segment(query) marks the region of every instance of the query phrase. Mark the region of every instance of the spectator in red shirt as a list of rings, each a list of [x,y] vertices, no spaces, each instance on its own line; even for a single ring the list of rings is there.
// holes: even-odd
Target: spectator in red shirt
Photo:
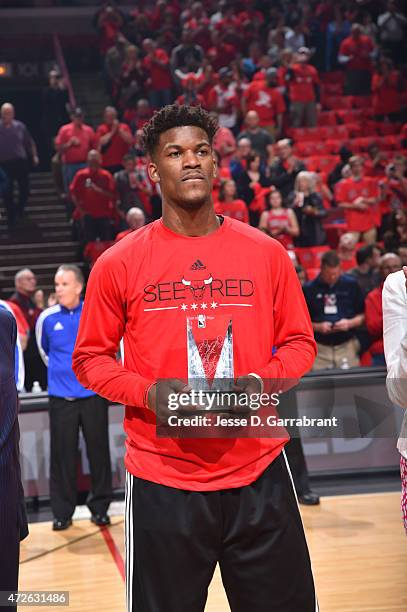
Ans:
[[[99,239],[103,241],[112,240],[112,222],[116,212],[116,200],[115,185],[113,177],[107,170],[101,168],[101,154],[95,150],[91,150],[88,155],[88,167],[78,171],[73,180],[70,189],[71,196],[77,209],[77,214],[81,219],[84,239],[85,243]]]
[[[400,98],[400,75],[398,71],[394,69],[393,61],[388,58],[382,56],[377,65],[372,80],[372,89],[373,97],[372,102],[373,112],[375,120],[380,121],[387,119],[398,119],[401,107]]]
[[[226,67],[222,67],[218,73],[219,83],[212,88],[209,94],[209,103],[210,109],[218,114],[219,126],[229,128],[235,133],[237,128],[239,101],[237,83],[232,80],[232,71]]]
[[[298,52],[297,61],[291,65],[286,74],[286,78],[289,83],[289,93],[291,117],[291,127],[315,127],[317,124],[317,102],[319,98],[319,76],[316,68],[308,63],[310,58],[311,52],[307,47],[301,47]]]
[[[379,203],[381,214],[381,232],[383,233],[389,229],[390,220],[392,212],[396,211],[400,209],[407,208],[407,178],[405,177],[406,163],[406,159],[400,155],[396,155],[391,163],[386,166],[385,178],[379,181]]]
[[[118,121],[116,108],[107,105],[104,112],[104,122],[97,128],[96,135],[98,139],[99,149],[102,155],[102,166],[112,174],[122,169],[122,159],[129,151],[133,141],[133,137],[130,129],[127,124]]]
[[[203,96],[197,93],[197,81],[192,72],[191,74],[182,80],[181,84],[183,92],[176,100],[176,104],[180,105],[197,106],[204,106],[205,102]]]
[[[345,216],[348,232],[354,235],[357,242],[361,237],[365,243],[372,243],[376,241],[377,233],[376,226],[378,221],[377,214],[377,207],[378,195],[377,180],[363,176],[363,160],[357,156],[353,156],[349,161],[351,176],[342,180],[337,183],[335,191],[335,196],[338,206],[345,209]]]
[[[99,44],[101,53],[104,55],[115,43],[116,37],[124,23],[123,15],[119,9],[107,2],[97,13],[94,18],[94,22],[99,32],[100,36]]]
[[[236,151],[236,140],[232,132],[229,128],[223,127],[219,127],[214,138],[213,145],[214,150],[219,154],[220,158],[220,165],[223,169],[224,167],[229,168],[230,161],[232,160],[234,155]]]
[[[381,285],[368,293],[365,300],[365,321],[372,343],[369,350],[372,355],[372,366],[386,366],[384,354],[383,339],[383,318],[382,299],[383,285],[388,275],[401,270],[401,260],[399,256],[393,253],[386,253],[380,259],[380,267]]]
[[[265,80],[253,80],[244,92],[242,100],[242,109],[244,116],[248,110],[253,110],[257,112],[259,119],[259,126],[268,130],[274,138],[278,138],[281,134],[282,129],[283,115],[286,109],[284,99],[278,88],[278,75],[276,67],[267,68]]]
[[[280,242],[286,249],[294,249],[294,238],[299,236],[300,232],[297,219],[293,210],[284,207],[281,193],[277,190],[272,190],[269,197],[270,209],[265,211],[261,215],[258,228],[263,231]]]
[[[135,230],[140,228],[145,225],[146,218],[143,210],[136,207],[134,207],[129,209],[126,215],[126,222],[129,228],[121,232],[116,235],[115,242],[118,242],[126,236]]]
[[[354,23],[351,29],[351,34],[343,40],[339,48],[338,61],[345,66],[345,84],[344,91],[346,95],[362,96],[371,94],[372,58],[375,50],[374,43],[370,37],[362,34],[362,25]]]
[[[96,137],[92,127],[84,123],[83,111],[78,107],[71,112],[71,123],[62,126],[58,132],[55,142],[56,147],[61,156],[65,191],[69,192],[69,187],[77,171],[85,167],[88,153],[96,145]]]
[[[236,58],[237,50],[235,45],[225,42],[220,32],[216,29],[211,31],[210,37],[211,39],[211,45],[206,54],[214,70],[219,71],[223,66],[228,65]]]
[[[214,203],[216,213],[224,216],[228,216],[243,222],[245,223],[249,223],[249,217],[247,205],[243,200],[237,198],[236,185],[233,180],[226,180],[221,183],[218,199],[218,201]]]
[[[149,86],[150,92],[149,97],[151,106],[156,110],[172,102],[172,91],[173,83],[171,73],[169,66],[169,58],[167,53],[164,49],[160,48],[156,42],[149,38],[143,40],[142,47],[146,55],[143,60],[143,65],[150,79]]]

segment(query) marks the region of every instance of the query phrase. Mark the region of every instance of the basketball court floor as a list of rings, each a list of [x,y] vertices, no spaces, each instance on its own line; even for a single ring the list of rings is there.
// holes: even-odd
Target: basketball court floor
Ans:
[[[300,507],[311,555],[318,598],[321,612],[407,612],[407,541],[401,521],[399,492],[326,496],[321,498],[321,506]],[[52,532],[50,522],[30,523],[30,536],[21,545],[20,590],[58,590],[69,591],[70,598],[68,611],[73,612],[121,612],[125,611],[124,590],[124,531],[123,502],[115,502],[111,507],[112,526],[108,528],[98,528],[90,522],[87,509],[79,507],[74,516],[74,525],[64,532]],[[209,590],[206,612],[228,612],[229,608],[217,568]],[[38,608],[27,606],[25,610],[35,612]]]

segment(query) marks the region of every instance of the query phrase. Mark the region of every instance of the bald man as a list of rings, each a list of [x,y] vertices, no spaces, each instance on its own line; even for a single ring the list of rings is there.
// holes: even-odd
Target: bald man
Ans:
[[[272,150],[273,139],[270,133],[266,129],[259,127],[260,120],[257,111],[251,110],[245,115],[245,123],[246,129],[237,136],[239,141],[243,138],[249,139],[253,150],[264,159],[266,159],[268,155]]]
[[[129,228],[119,233],[115,238],[115,242],[119,241],[129,234],[135,230],[140,228],[145,225],[145,215],[142,209],[137,207],[132,207],[134,208],[129,209],[126,215],[126,222]]]
[[[30,160],[35,166],[39,163],[36,146],[25,124],[15,119],[15,111],[13,105],[9,103],[5,103],[1,106],[0,113],[0,166],[6,175],[7,179],[7,183],[5,191],[3,195],[5,207],[7,212],[7,220],[9,229],[14,229],[17,216],[23,217],[26,204],[29,194],[29,178]],[[18,184],[19,196],[17,208],[14,202],[14,182]]]
[[[99,151],[92,149],[87,156],[87,168],[77,171],[70,186],[70,193],[73,201],[81,217],[83,232],[83,238],[85,243],[97,240],[108,241],[112,239],[112,225],[115,214],[117,198],[115,184],[112,174],[101,167],[102,157]]]

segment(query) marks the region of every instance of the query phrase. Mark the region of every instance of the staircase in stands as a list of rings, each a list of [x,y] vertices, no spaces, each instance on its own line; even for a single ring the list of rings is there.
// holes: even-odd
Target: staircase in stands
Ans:
[[[15,231],[10,234],[7,229],[7,225],[4,210],[1,210],[0,227],[0,299],[7,299],[14,290],[14,275],[21,268],[28,267],[36,274],[38,288],[43,289],[46,296],[53,291],[54,284],[53,280],[56,269],[61,263],[78,263],[81,267],[79,243],[72,240],[72,228],[67,218],[65,207],[58,195],[54,185],[51,173],[47,172],[32,173],[30,179],[31,191],[24,219],[19,221]]]
[[[76,100],[77,105],[83,109],[85,116],[85,122],[95,128],[103,121],[103,112],[105,107],[112,104],[104,87],[102,76],[96,72],[81,72],[71,74],[71,80]]]

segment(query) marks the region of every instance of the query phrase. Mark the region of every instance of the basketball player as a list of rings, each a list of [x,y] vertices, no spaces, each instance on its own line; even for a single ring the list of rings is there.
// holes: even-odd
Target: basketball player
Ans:
[[[160,185],[163,202],[162,218],[130,234],[100,257],[91,273],[72,366],[80,382],[108,399],[125,404],[126,456],[126,591],[128,612],[201,612],[205,607],[207,592],[217,561],[232,612],[313,612],[318,611],[308,551],[292,481],[283,448],[288,438],[183,438],[157,437],[156,418],[169,409],[166,396],[157,392],[157,379],[168,379],[168,391],[181,391],[196,374],[231,373],[246,394],[257,392],[266,379],[299,378],[310,369],[317,352],[309,317],[294,267],[281,244],[241,221],[215,215],[211,194],[216,165],[211,143],[217,128],[216,120],[200,107],[168,105],[156,113],[144,129],[145,148],[150,158],[148,169],[151,180]],[[117,364],[116,355],[121,337],[124,341],[124,365]]]

